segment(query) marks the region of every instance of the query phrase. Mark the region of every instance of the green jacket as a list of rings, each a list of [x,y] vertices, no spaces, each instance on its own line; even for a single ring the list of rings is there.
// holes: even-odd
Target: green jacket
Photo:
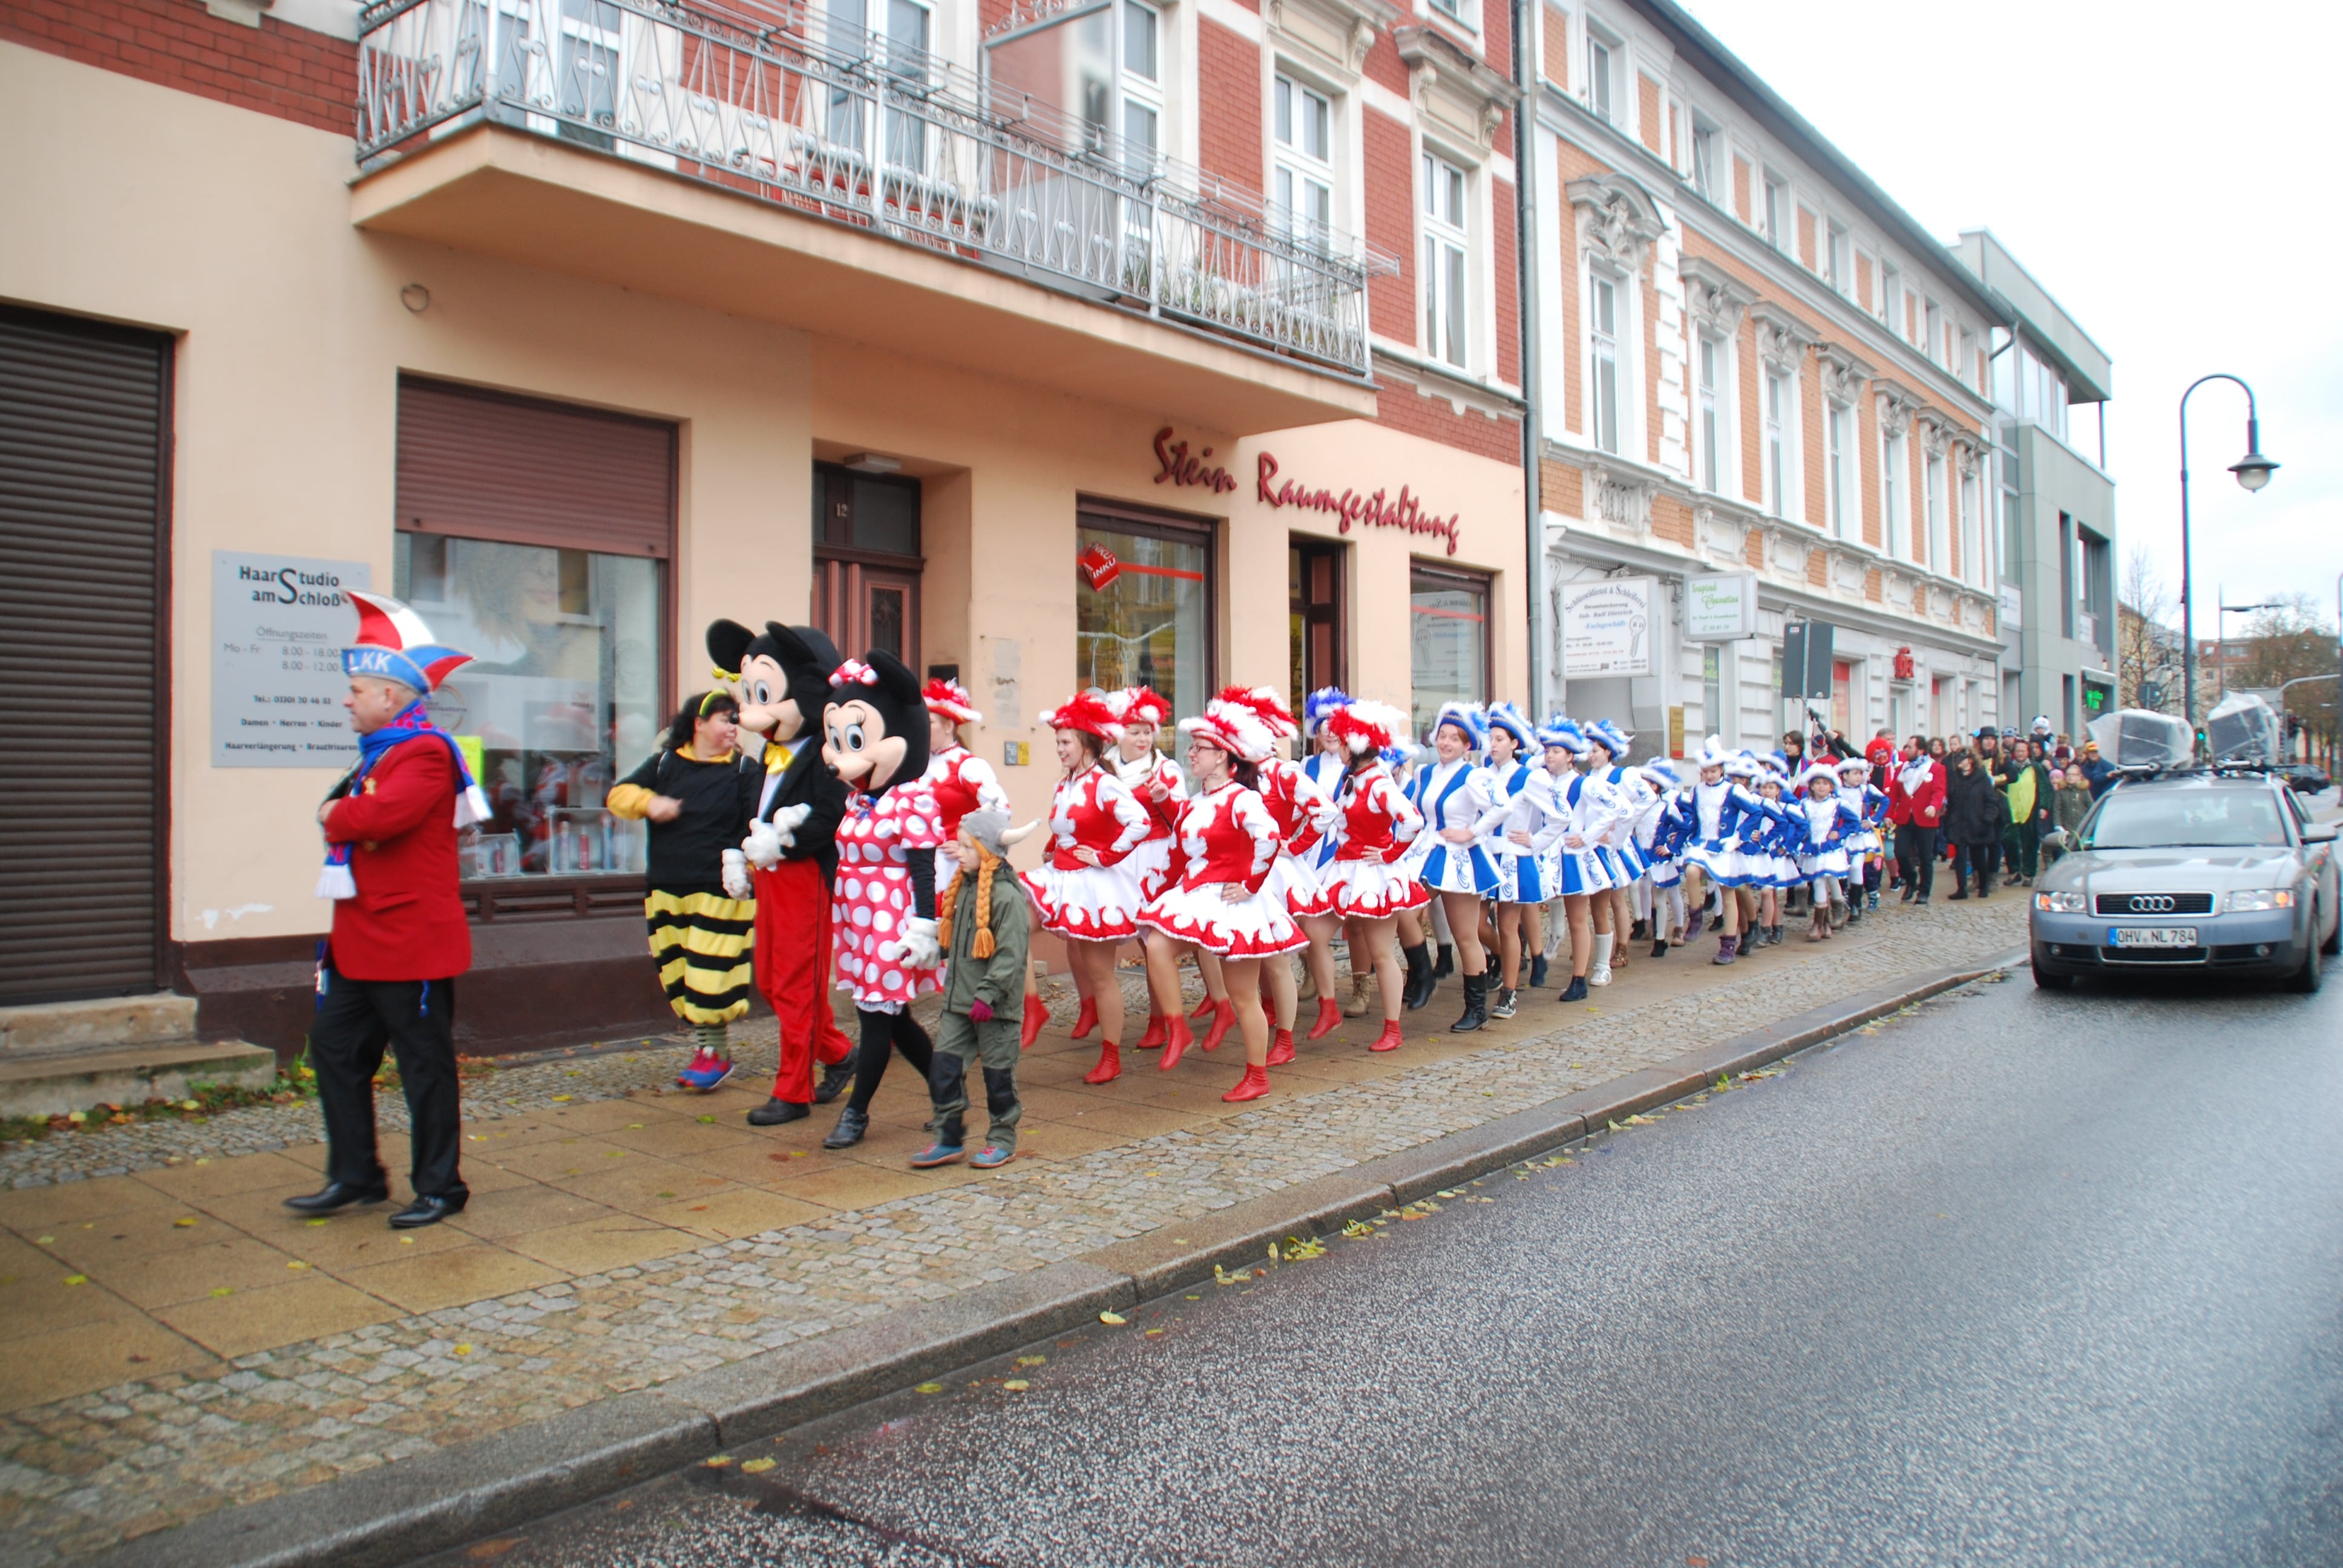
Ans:
[[[1030,946],[1029,903],[1013,869],[1003,859],[994,869],[990,905],[994,951],[990,959],[978,959],[971,953],[977,929],[977,883],[975,874],[963,872],[956,893],[942,1005],[946,1011],[966,1014],[980,997],[990,1006],[995,1020],[1021,1023],[1025,970]]]
[[[2077,830],[2095,800],[2088,785],[2077,787],[2060,787],[2055,791],[2052,811],[2055,825],[2072,834]]]

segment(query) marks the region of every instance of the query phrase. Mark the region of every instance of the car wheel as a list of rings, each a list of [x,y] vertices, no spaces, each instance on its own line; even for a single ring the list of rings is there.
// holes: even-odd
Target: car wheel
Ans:
[[[2037,960],[2033,963],[2032,971],[2036,986],[2042,990],[2065,991],[2072,990],[2074,977],[2070,974],[2048,970]]]
[[[2295,993],[2312,994],[2319,990],[2322,980],[2322,954],[2324,944],[2312,942],[2306,944],[2306,951],[2302,965],[2286,980],[2286,989]]]

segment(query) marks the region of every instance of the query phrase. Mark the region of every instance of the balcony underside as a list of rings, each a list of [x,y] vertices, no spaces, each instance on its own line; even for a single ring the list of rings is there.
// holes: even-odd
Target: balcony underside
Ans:
[[[1121,308],[1028,282],[1001,270],[533,134],[483,124],[446,137],[360,178],[352,188],[355,226],[850,340],[1052,392],[1118,404],[1233,436],[1375,415],[1376,394],[1372,385]]]

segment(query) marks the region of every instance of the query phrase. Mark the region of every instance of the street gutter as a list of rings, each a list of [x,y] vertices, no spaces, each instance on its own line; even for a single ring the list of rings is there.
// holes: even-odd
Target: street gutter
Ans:
[[[388,1568],[577,1506],[696,1462],[1095,1321],[1099,1312],[1121,1309],[1214,1276],[1215,1268],[1254,1262],[1272,1241],[1328,1231],[1605,1131],[1611,1122],[1711,1089],[1718,1079],[1767,1065],[1928,998],[2027,961],[2022,947],[1980,963],[1907,977],[1466,1131],[1196,1218],[1157,1231],[945,1299],[905,1307],[880,1320],[572,1410],[541,1422],[158,1531],[86,1561],[88,1568]]]

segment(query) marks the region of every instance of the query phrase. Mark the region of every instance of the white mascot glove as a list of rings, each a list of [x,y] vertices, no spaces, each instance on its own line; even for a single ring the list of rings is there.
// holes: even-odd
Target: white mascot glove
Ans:
[[[746,857],[739,849],[722,850],[721,859],[722,865],[721,880],[726,893],[734,900],[748,900],[754,898],[754,889]]]
[[[779,843],[785,848],[795,847],[796,832],[811,816],[813,808],[810,804],[798,804],[780,808],[774,812],[770,821],[779,837]]]
[[[782,849],[788,846],[789,840],[777,831],[772,823],[761,819],[752,822],[749,837],[742,841],[741,850],[747,862],[760,869],[770,870],[779,864]]]
[[[904,921],[900,947],[902,960],[907,967],[914,969],[930,969],[940,964],[942,955],[937,937],[938,921],[914,916]]]

